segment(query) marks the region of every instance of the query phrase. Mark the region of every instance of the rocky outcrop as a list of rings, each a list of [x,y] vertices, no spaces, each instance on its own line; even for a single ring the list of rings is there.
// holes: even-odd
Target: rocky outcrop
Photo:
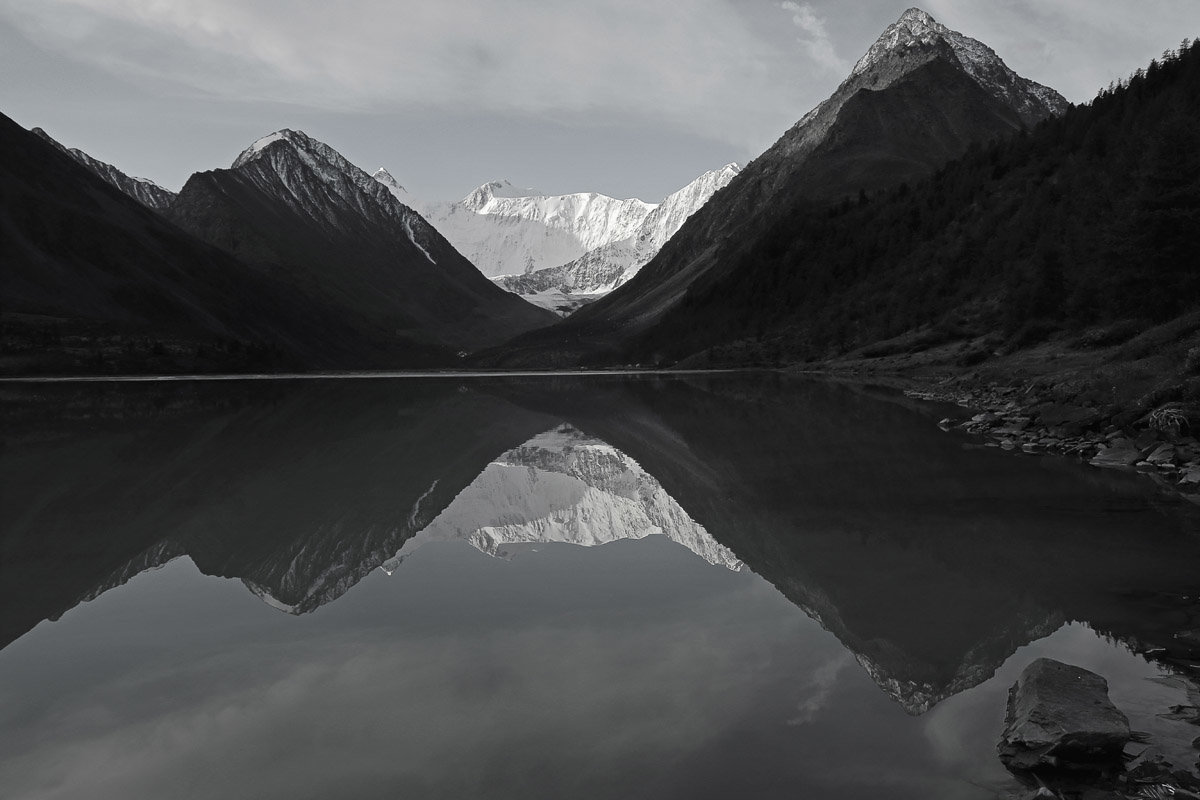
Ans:
[[[998,748],[1002,760],[1011,771],[1027,771],[1045,768],[1058,769],[1096,768],[1120,762],[1123,749],[1131,737],[1128,719],[1108,698],[1108,683],[1104,678],[1086,669],[1041,657],[1027,667],[1010,690],[1005,725]]]

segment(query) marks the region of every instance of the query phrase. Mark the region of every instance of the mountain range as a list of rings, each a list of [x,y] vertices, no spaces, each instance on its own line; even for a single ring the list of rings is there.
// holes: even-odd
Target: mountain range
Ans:
[[[229,251],[261,271],[286,274],[289,281],[315,297],[325,300],[409,347],[448,347],[459,351],[472,350],[522,330],[546,324],[554,318],[492,285],[416,212],[401,203],[390,190],[327,145],[297,131],[285,129],[257,140],[237,157],[229,169],[199,173],[189,178],[167,215],[182,228]]]
[[[755,243],[773,223],[793,217],[798,204],[814,207],[826,206],[930,175],[947,162],[964,154],[969,145],[1008,137],[1037,122],[1063,112],[1069,106],[1059,93],[1014,74],[988,46],[946,28],[920,9],[910,8],[877,39],[832,96],[802,117],[774,145],[744,168],[721,194],[686,221],[682,228],[628,284],[541,335],[533,334],[511,343],[490,362],[504,364],[538,363],[559,364],[610,358],[684,302],[688,291],[727,275],[739,251]]]
[[[516,188],[506,180],[485,183],[457,202],[419,204],[423,215],[483,272],[502,286],[536,304],[566,314],[627,282],[674,234],[684,221],[739,172],[737,164],[709,171],[655,205],[636,199],[619,200],[595,192],[550,196]],[[397,192],[395,179],[381,167],[376,177]]]
[[[186,371],[220,369],[342,368],[449,365],[461,354],[554,321],[555,316],[504,291],[485,278],[413,210],[400,203],[385,187],[323,143],[287,129],[258,140],[237,157],[230,168],[194,174],[177,196],[148,191],[149,184],[3,118],[0,122],[0,221],[3,225],[4,369],[8,371]]]
[[[299,131],[284,128],[253,143],[226,168],[193,174],[178,195],[5,119],[6,148],[0,155],[0,221],[4,226],[3,370],[12,373],[484,366],[541,368],[595,364],[771,365],[958,343],[967,361],[1035,343],[1050,333],[1123,322],[1133,331],[1200,309],[1200,282],[1183,266],[1198,243],[1195,53],[1181,50],[1084,106],[1072,107],[1056,91],[1015,74],[993,50],[911,7],[876,40],[837,89],[742,170],[732,164],[706,173],[657,204],[590,193],[550,196],[499,181],[484,184],[456,203],[419,202],[383,167],[369,175],[329,146]]]
[[[720,189],[727,185],[739,172],[737,164],[729,164],[717,170],[711,170],[669,196],[649,211],[634,231],[627,236],[596,246],[570,262],[559,266],[527,271],[521,275],[498,276],[494,278],[500,285],[539,305],[567,314],[607,294],[630,280],[671,238],[691,215],[701,208]]]

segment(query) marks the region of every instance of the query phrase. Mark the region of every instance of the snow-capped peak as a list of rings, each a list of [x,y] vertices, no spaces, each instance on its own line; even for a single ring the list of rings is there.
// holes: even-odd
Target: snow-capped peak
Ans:
[[[940,40],[944,40],[953,47],[954,43],[949,39],[953,35],[965,40],[960,34],[955,34],[921,9],[913,7],[905,11],[897,21],[888,27],[858,62],[852,71],[852,76],[859,75],[867,71],[888,54],[921,45],[931,45]]]
[[[933,17],[923,10],[917,7],[910,7],[904,11],[900,18],[899,22],[906,22],[912,25],[921,25],[929,27],[937,26],[938,24]]]
[[[1010,104],[1029,122],[1050,114],[1061,114],[1067,107],[1067,102],[1057,91],[1016,75],[991,48],[981,42],[950,29],[919,8],[913,7],[906,10],[896,22],[889,26],[856,64],[847,83],[869,72],[877,65],[914,51],[940,46],[948,46],[965,72],[990,93]]]
[[[392,195],[405,204],[411,204],[411,196],[407,189],[399,183],[387,169],[381,166],[372,175],[372,177],[390,191]]]
[[[482,184],[462,199],[461,205],[478,212],[486,206],[494,199],[512,199],[542,196],[540,192],[531,187],[519,188],[506,179],[499,179]]]
[[[564,314],[614,289],[632,278],[644,264],[648,263],[693,213],[706,203],[712,195],[733,180],[741,170],[735,162],[707,171],[656,205],[645,204],[649,209],[636,228],[628,236],[607,242],[564,264],[541,269],[527,269],[520,275],[501,275],[494,278],[500,285],[558,313]]]
[[[919,8],[908,8],[866,51],[839,91],[857,89],[866,79],[871,87],[877,89],[897,79],[913,67],[904,65],[906,61],[913,65],[928,59],[932,48],[948,48],[964,71],[990,94],[1007,103],[1030,125],[1048,115],[1066,112],[1068,101],[1055,90],[1021,77],[1010,69],[991,47],[944,25]],[[907,53],[918,55],[920,59],[906,60]],[[818,107],[801,122],[808,120],[822,107]]]
[[[262,137],[253,142],[249,147],[242,151],[232,164],[232,168],[237,168],[257,158],[267,146],[277,141],[287,141],[304,146],[310,140],[305,134],[285,128]]]

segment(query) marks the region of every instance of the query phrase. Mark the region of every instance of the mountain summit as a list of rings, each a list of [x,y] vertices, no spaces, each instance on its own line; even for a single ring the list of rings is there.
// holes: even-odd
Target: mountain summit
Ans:
[[[1005,137],[1065,110],[1069,106],[1059,93],[1016,75],[988,46],[943,26],[926,13],[913,7],[886,29],[833,94],[803,117],[696,213],[633,279],[541,336],[534,334],[517,341],[488,363],[520,364],[541,363],[570,364],[593,359],[595,353],[616,353],[681,303],[691,287],[719,280],[787,211],[803,204],[816,208],[919,179],[965,153],[969,145]]]
[[[863,75],[879,75],[875,67],[912,52],[931,51],[947,44],[963,69],[992,94],[1017,110],[1026,124],[1033,124],[1050,115],[1062,114],[1070,104],[1057,91],[1020,76],[1010,69],[992,48],[974,39],[952,30],[939,23],[925,11],[914,7],[905,11],[896,23],[888,27],[855,66],[848,81]]]
[[[258,139],[238,155],[229,169],[198,173],[188,180],[169,213],[184,228],[273,275],[284,277],[303,291],[339,306],[348,319],[369,327],[393,355],[392,364],[415,364],[452,357],[454,352],[475,349],[554,320],[551,315],[503,291],[484,278],[421,215],[401,201],[397,182],[388,183],[363,171],[330,146],[294,129],[283,129]]]

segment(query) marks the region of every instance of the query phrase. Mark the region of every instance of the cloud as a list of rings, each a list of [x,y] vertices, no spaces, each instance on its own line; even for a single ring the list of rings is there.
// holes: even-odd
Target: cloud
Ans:
[[[823,68],[828,71],[843,75],[849,72],[850,64],[838,55],[826,29],[825,18],[819,17],[809,3],[800,4],[789,0],[785,0],[779,6],[792,14],[792,23],[806,35],[797,39],[805,48],[809,56]]]
[[[853,658],[849,652],[843,652],[812,671],[805,689],[807,697],[797,704],[797,714],[786,722],[790,726],[799,726],[811,723],[815,720],[819,712],[829,704],[832,694],[842,670],[854,662]]]
[[[466,2],[393,3],[382,0],[291,0],[170,2],[162,0],[0,0],[0,13],[41,46],[127,78],[148,82],[157,88],[206,98],[284,102],[321,110],[375,112],[411,107],[529,115],[592,115],[603,124],[605,114],[646,118],[739,144],[784,127],[804,110],[793,96],[797,89],[777,80],[791,55],[765,40],[736,3],[725,0],[694,0],[685,7],[634,0],[470,0]]]

